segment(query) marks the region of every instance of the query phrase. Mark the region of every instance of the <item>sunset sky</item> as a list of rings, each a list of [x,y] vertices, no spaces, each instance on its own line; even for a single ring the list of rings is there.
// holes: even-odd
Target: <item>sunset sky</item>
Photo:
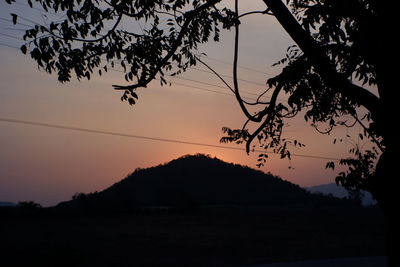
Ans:
[[[172,86],[160,87],[156,80],[147,88],[139,90],[139,102],[133,107],[120,100],[121,93],[112,89],[112,84],[125,84],[123,74],[117,70],[100,77],[95,75],[90,81],[73,81],[61,85],[55,77],[38,70],[33,60],[15,48],[23,44],[21,38],[27,26],[20,24],[12,25],[10,12],[20,14],[26,19],[19,18],[18,22],[30,25],[29,19],[44,24],[44,20],[38,10],[29,8],[25,1],[17,0],[18,4],[10,6],[1,1],[0,11],[0,201],[17,201],[33,200],[47,207],[69,199],[74,193],[99,191],[122,179],[136,168],[144,168],[167,162],[182,155],[200,153],[209,154],[225,161],[256,167],[257,152],[247,155],[245,151],[175,143],[34,126],[7,122],[1,119],[12,119],[75,127],[140,136],[239,148],[242,147],[231,144],[220,144],[219,140],[223,135],[221,128],[227,126],[234,128],[243,126],[244,118],[235,99],[219,80],[200,65],[179,77],[171,79]],[[240,85],[245,97],[253,98],[264,89],[265,80],[280,70],[270,66],[281,59],[292,42],[272,16],[255,15],[244,19],[241,29],[239,75],[242,80]],[[355,138],[346,138],[347,134],[356,136],[356,129],[338,129],[330,136],[320,135],[300,117],[291,121],[286,136],[300,140],[307,146],[301,150],[293,149],[292,153],[304,155],[337,158],[345,156],[352,142],[360,142]],[[324,170],[328,160],[296,156],[290,162],[271,155],[263,171],[272,173],[302,186],[333,183],[336,172]],[[231,77],[231,63],[233,52],[233,32],[223,32],[221,43],[209,43],[200,50],[209,56],[204,59],[220,73]],[[242,6],[243,11],[264,9],[264,4],[259,0],[248,0]],[[340,145],[332,145],[334,137],[343,138],[347,141]]]

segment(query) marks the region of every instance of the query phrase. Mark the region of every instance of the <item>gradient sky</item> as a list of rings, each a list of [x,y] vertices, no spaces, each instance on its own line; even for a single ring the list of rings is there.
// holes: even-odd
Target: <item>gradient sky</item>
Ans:
[[[22,37],[24,25],[13,26],[11,22],[0,20],[0,61],[0,118],[17,119],[145,136],[219,145],[219,139],[223,136],[221,126],[241,127],[244,118],[234,98],[227,89],[204,84],[224,85],[211,74],[192,69],[179,78],[172,79],[172,87],[160,87],[156,80],[148,88],[139,90],[139,102],[133,107],[120,100],[120,92],[113,91],[111,85],[124,83],[123,74],[117,71],[109,72],[104,76],[81,82],[74,80],[66,84],[60,84],[55,77],[39,71],[30,56],[25,56],[17,49],[3,45],[20,46],[24,42],[9,36]],[[101,190],[120,180],[137,168],[154,166],[187,154],[204,153],[228,161],[256,168],[257,153],[247,154],[242,151],[138,139],[16,124],[0,121],[0,201],[19,201],[32,200],[46,206],[70,199],[74,193]],[[283,57],[287,47],[292,44],[290,39],[272,17],[256,15],[245,19],[241,29],[240,54],[240,78],[254,82],[241,82],[241,90],[254,93],[261,92],[264,87],[252,83],[264,84],[269,75],[280,71],[270,66]],[[308,186],[334,182],[335,172],[325,170],[326,160],[292,156],[292,161],[281,160],[272,155],[263,170],[272,173],[302,186]],[[356,139],[350,139],[342,145],[331,145],[335,137],[344,138],[353,132],[347,129],[336,130],[331,136],[321,136],[300,118],[291,121],[286,135],[304,142],[307,146],[299,151],[294,149],[292,153],[338,158],[343,157]],[[222,74],[231,75],[231,65],[219,62],[232,62],[233,32],[223,32],[221,43],[209,43],[200,49],[211,57],[206,61]],[[43,21],[39,11],[29,9],[22,0],[17,0],[21,5],[8,6],[2,1],[0,5],[0,18],[11,20],[10,13],[16,13],[38,22]],[[257,10],[265,8],[261,0],[245,1],[242,10]],[[214,93],[203,89],[221,92]],[[31,23],[18,19],[23,23]],[[193,82],[187,79],[203,82]]]

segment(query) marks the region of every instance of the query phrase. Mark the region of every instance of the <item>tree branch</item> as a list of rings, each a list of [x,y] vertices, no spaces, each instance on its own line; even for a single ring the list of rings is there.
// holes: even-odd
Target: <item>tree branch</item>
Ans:
[[[358,124],[360,125],[369,136],[372,140],[377,146],[381,152],[383,152],[385,151],[381,143],[381,142],[378,141],[374,134],[371,134],[370,129],[364,125],[360,119],[359,119],[357,115],[353,115],[353,116]]]
[[[139,80],[137,84],[129,85],[128,86],[114,85],[113,86],[115,90],[126,90],[131,91],[137,88],[142,87],[146,87],[148,83],[150,83],[161,69],[169,60],[173,56],[180,45],[183,38],[187,32],[191,22],[198,14],[212,6],[221,1],[222,0],[210,0],[196,9],[189,11],[184,14],[185,20],[184,24],[182,25],[181,30],[178,35],[176,39],[168,52],[158,65],[150,74],[147,78],[143,80]]]
[[[119,14],[117,20],[111,29],[104,35],[96,39],[87,39],[77,38],[71,37],[72,42],[73,41],[86,42],[91,43],[98,42],[102,40],[103,40],[109,36],[114,32],[121,21],[122,19],[122,14],[123,13]],[[49,34],[58,39],[64,39],[64,37],[63,36],[59,36],[50,30],[46,28],[47,32],[49,32]]]
[[[255,122],[261,122],[261,119],[257,119],[252,115],[250,113],[246,107],[244,102],[241,96],[239,91],[238,78],[237,70],[238,66],[238,60],[239,38],[239,21],[235,21],[235,42],[234,49],[233,70],[233,75],[234,93],[241,109],[248,119]],[[238,19],[238,0],[235,0],[235,13]]]
[[[137,13],[129,13],[121,10],[120,12],[124,15],[125,15],[132,18],[136,18],[140,17],[144,15],[146,10],[144,8],[142,9]],[[115,8],[115,10],[118,6],[111,3],[105,0],[104,2],[105,2],[110,6]]]
[[[265,127],[268,123],[272,122],[275,116],[275,114],[274,109],[275,109],[278,96],[282,88],[282,86],[278,85],[275,89],[271,98],[270,104],[261,112],[258,114],[257,119],[262,120],[262,119],[265,115],[267,116],[261,125],[258,127],[256,131],[251,134],[249,138],[246,142],[246,152],[249,153],[250,151],[250,147],[251,143],[254,139]]]
[[[379,98],[367,90],[352,83],[342,75],[337,72],[330,62],[323,50],[312,37],[308,32],[304,30],[285,5],[281,0],[263,0],[268,7],[285,30],[302,50],[311,62],[317,72],[324,80],[328,85],[337,89],[340,93],[353,101],[369,110],[372,116],[376,117],[378,108]]]
[[[269,9],[265,9],[267,10],[259,11],[252,11],[244,13],[238,16],[238,19],[243,17],[246,16],[254,14],[264,14],[273,15],[270,11],[269,13]]]

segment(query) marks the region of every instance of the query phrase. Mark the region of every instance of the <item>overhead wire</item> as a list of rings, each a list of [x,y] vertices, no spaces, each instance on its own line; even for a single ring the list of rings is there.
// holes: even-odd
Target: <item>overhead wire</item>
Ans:
[[[2,46],[11,48],[20,49],[18,47],[4,43],[0,42],[0,46]]]
[[[44,127],[78,131],[83,132],[102,134],[118,136],[165,142],[209,147],[225,149],[238,150],[245,151],[245,149],[235,147],[231,147],[187,141],[154,137],[137,135],[92,129],[60,125],[29,121],[6,118],[0,118],[0,121],[6,122]],[[321,156],[301,154],[290,154],[294,156],[317,159],[332,160],[341,160],[337,158]],[[190,87],[192,88],[209,92],[227,95],[231,95],[231,94],[185,84],[174,82],[175,84]],[[188,78],[176,77],[175,78],[214,87],[226,89],[225,87],[209,83],[203,82]],[[237,67],[266,75],[276,75],[269,73],[260,71],[256,69],[240,65]],[[227,65],[232,65],[232,63],[204,55],[207,59]],[[3,33],[0,33],[0,35],[10,38],[23,40],[17,37]],[[41,24],[27,18],[20,16],[25,21],[39,25]],[[1,47],[2,46],[18,49],[18,47],[0,42]],[[266,85],[243,79],[241,81],[264,86]],[[190,68],[200,72],[212,73],[208,71],[195,68]],[[18,22],[16,24],[29,27],[34,26],[19,22]],[[269,153],[275,153],[273,152],[267,152],[263,150],[254,150],[254,152]],[[12,22],[11,20],[0,17],[0,20],[8,22]],[[256,95],[255,93],[245,92],[249,94]],[[232,78],[231,76],[227,75],[222,76]],[[23,5],[21,2],[17,4]]]
[[[178,79],[192,82],[200,84],[214,87],[219,88],[226,89],[226,87],[210,83],[189,78],[187,78],[179,76],[175,76],[176,79]],[[239,79],[244,82],[245,82],[262,86],[266,86],[263,84],[243,79]],[[251,92],[244,90],[241,92],[251,95],[255,96],[259,96],[259,94]],[[10,38],[22,40],[23,39],[6,34],[0,33],[1,35],[6,36]],[[200,70],[202,69],[192,67],[191,69],[198,71],[199,71],[212,74],[212,73],[206,70]],[[34,24],[38,22],[28,19],[24,17],[20,17],[23,19]],[[33,25],[28,25],[23,23],[17,22],[17,24],[18,24],[31,27]],[[226,75],[220,75],[225,77],[232,78],[232,76]],[[11,20],[3,19],[5,18],[0,18],[1,19],[5,21],[11,22]],[[13,46],[7,45],[4,46],[12,47]]]
[[[16,21],[18,22],[14,23],[17,24],[28,27],[32,27],[32,25],[30,25]],[[0,17],[0,20],[7,22],[9,22],[13,23],[13,21],[11,20]]]
[[[226,149],[237,150],[245,151],[245,149],[232,147],[228,147],[224,146],[201,143],[186,141],[152,137],[135,135],[113,132],[97,130],[82,128],[66,126],[50,124],[28,121],[18,120],[6,118],[0,118],[0,121],[6,122],[10,122],[22,124],[27,124],[45,127],[64,129],[68,130],[72,130],[111,135],[129,137],[143,139],[158,141],[163,141],[173,143],[178,143],[191,145],[204,146]],[[291,154],[291,155],[305,158],[309,158],[338,161],[340,159],[332,157],[321,156],[302,154]],[[185,84],[174,82],[175,84],[209,92],[227,95],[231,96],[232,95],[226,92],[217,91]],[[19,49],[18,47],[2,43],[0,45],[5,46],[12,48]],[[253,150],[253,152],[270,153],[277,154],[272,152],[267,152],[263,150]],[[123,72],[124,71],[114,70],[113,71]]]
[[[252,84],[261,86],[265,86],[265,84],[260,83],[244,79],[238,78],[238,81],[240,81]],[[190,69],[192,69],[196,71],[207,73],[214,74],[210,71],[209,71],[201,69],[194,67],[190,67]],[[220,76],[233,79],[233,77],[229,75],[223,74],[219,74]]]
[[[14,3],[21,6],[28,7],[28,8],[36,10],[42,13],[43,13],[44,10],[45,12],[45,13],[49,13],[54,15],[58,15],[56,16],[61,15],[54,12],[49,11],[45,11],[46,10],[42,9],[32,6],[32,7],[28,5],[25,3],[21,3],[17,1],[14,2]]]
[[[174,81],[171,83],[178,85],[195,89],[207,92],[213,93],[230,96],[234,96],[233,95],[227,92],[223,92],[219,91],[191,85]],[[182,77],[174,77],[175,79],[179,79],[204,84],[203,82],[191,79],[187,79]],[[3,46],[11,48],[19,49],[19,47],[0,42],[0,46]],[[119,72],[124,73],[123,71],[114,69],[111,69],[111,71]],[[226,89],[224,87],[208,84],[209,86],[220,87],[218,88],[223,88]],[[254,100],[254,99],[247,97],[243,97],[247,100]],[[3,35],[1,32],[0,35]]]
[[[35,25],[42,25],[39,23],[31,19],[27,18],[24,16],[19,15],[18,17],[19,17],[23,20],[24,20],[33,24],[33,25],[28,25],[29,24],[22,23],[17,21],[16,24],[22,25],[24,26],[31,27]],[[261,86],[265,86],[265,84],[252,81],[246,79],[242,79],[240,78],[237,80],[247,83]],[[231,63],[230,63],[207,56],[205,56],[209,59],[214,61],[221,62],[225,64],[232,65]],[[200,72],[208,73],[212,74],[212,72],[194,67],[189,68]],[[226,89],[225,87],[216,85],[212,85],[208,84],[208,83],[195,81],[191,80],[191,81],[201,83],[205,85],[209,85],[215,87],[223,88]],[[248,67],[240,66],[239,67],[253,71],[257,70]],[[232,79],[234,77],[224,74],[219,74],[223,77],[231,78]],[[3,18],[0,18],[1,20],[9,22],[13,22],[11,20]],[[257,72],[261,73],[272,76],[275,74],[272,74],[258,71]],[[252,93],[248,93],[250,94],[258,96],[258,94]],[[186,80],[190,80],[187,77]],[[30,6],[25,5],[28,7]]]
[[[233,94],[226,92],[228,91],[223,92],[209,89],[203,87],[199,87],[174,81],[171,81],[172,84],[174,84],[189,87],[195,89],[214,93],[226,95],[230,96],[234,96]],[[220,86],[215,84],[207,83],[205,82],[192,79],[178,76],[174,76],[168,75],[171,77],[175,79],[181,80],[188,81],[205,85],[218,88],[227,89],[226,87]],[[242,92],[250,95],[257,96],[259,95],[251,92],[245,91]],[[125,73],[124,71],[115,69],[111,69],[111,71]],[[244,99],[249,100],[255,101],[255,99],[248,97],[244,97]],[[156,78],[155,78],[155,80],[160,80]]]
[[[71,126],[56,124],[45,123],[41,122],[33,121],[22,120],[10,118],[0,117],[0,121],[2,122],[34,126],[41,127],[51,128],[63,130],[70,130],[74,131],[90,133],[132,138],[171,143],[175,143],[189,145],[217,148],[223,149],[245,151],[245,149],[236,147],[217,145],[198,142],[188,141],[176,139],[163,138],[141,135],[130,134],[118,132],[102,130],[86,128]],[[291,156],[307,158],[338,161],[341,160],[338,158],[315,155],[303,154],[291,153]],[[280,153],[270,151],[260,150],[253,150],[253,152],[258,152],[268,154],[278,154]]]
[[[0,35],[13,39],[19,40],[23,40],[24,39],[15,36],[3,33],[0,32]]]
[[[276,74],[260,71],[260,70],[241,65],[238,65],[239,68],[250,70],[250,71],[255,72],[266,75],[275,76]],[[218,59],[203,54],[202,56],[203,56],[210,60],[221,63],[222,64],[228,65],[232,65],[232,63],[228,62]]]

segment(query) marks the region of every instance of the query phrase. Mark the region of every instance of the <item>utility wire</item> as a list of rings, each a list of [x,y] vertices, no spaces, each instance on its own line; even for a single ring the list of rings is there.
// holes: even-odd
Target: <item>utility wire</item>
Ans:
[[[0,35],[13,39],[20,40],[24,41],[22,40],[24,39],[15,36],[3,33],[0,32]]]
[[[213,87],[224,89],[228,89],[226,87],[215,84],[205,82],[179,76],[175,76],[169,75],[171,77],[175,79],[193,82],[196,83],[208,86]],[[215,93],[222,94],[230,96],[234,96],[235,95],[225,92],[217,91],[215,90],[207,89],[203,87],[199,87],[186,84],[173,81],[171,81],[171,83],[196,89]],[[259,97],[258,96],[260,95],[249,91],[244,90],[240,92],[250,95]],[[126,73],[125,72],[121,70],[111,69],[113,71],[117,72]],[[244,99],[255,101],[255,99],[251,99],[250,97],[244,97]],[[105,61],[107,59],[101,58]],[[154,79],[157,80],[159,79]]]
[[[0,46],[2,46],[11,48],[20,49],[18,47],[11,45],[3,43],[0,42]]]
[[[192,82],[201,84],[218,88],[226,89],[226,87],[214,84],[196,80],[188,78],[186,78],[178,76],[174,76],[174,78],[178,79]],[[24,40],[20,38],[15,36],[13,36],[8,34],[0,33],[0,35],[10,38],[18,40]],[[241,79],[238,80],[245,82],[262,86],[266,86],[263,84],[247,80]],[[212,74],[212,72],[193,67],[191,69],[198,71],[207,73]],[[254,96],[259,96],[259,94],[243,90],[242,93],[245,93]],[[232,76],[226,75],[220,75],[225,77],[232,78]],[[3,45],[8,47],[12,47],[11,45],[3,44]],[[209,89],[203,89],[213,92],[217,93],[217,91],[207,90]],[[175,83],[179,85],[180,84],[175,82]],[[14,47],[18,49],[20,48]],[[197,89],[199,89],[198,86]],[[227,93],[222,93],[225,94]],[[226,94],[229,95],[231,94]]]
[[[172,82],[175,84],[183,86],[190,87],[196,89],[215,93],[227,95],[231,96],[231,94],[224,92],[194,86],[177,82]],[[176,76],[173,78],[188,81],[205,85],[219,88],[226,89],[225,87],[214,84],[204,82],[192,79],[181,77]],[[5,34],[0,32],[0,35],[10,38],[20,40],[24,40],[22,39],[11,35]],[[0,45],[12,48],[20,49],[18,47],[11,45],[3,43],[0,43]],[[257,96],[259,95],[251,92],[243,91],[243,93],[246,93],[250,95]],[[124,72],[120,70],[116,70],[112,69],[112,71],[114,71],[124,73]]]
[[[23,23],[17,21],[16,24],[17,24],[28,27],[32,27],[34,25],[30,25]],[[0,17],[0,20],[7,22],[9,22],[13,23],[12,20],[7,19],[3,18]]]
[[[47,11],[46,11],[43,9],[38,8],[33,6],[31,7],[28,5],[24,3],[21,3],[17,1],[13,2],[18,5],[28,7],[29,9],[33,9],[38,11],[42,13],[49,13],[55,15],[61,15],[56,13],[55,12]]]
[[[84,132],[98,134],[109,135],[123,137],[141,139],[153,141],[191,145],[224,149],[233,150],[245,151],[245,149],[241,148],[218,145],[209,144],[197,142],[187,141],[175,139],[171,139],[138,135],[129,134],[110,131],[100,130],[85,128],[70,126],[54,124],[32,121],[21,120],[9,118],[0,117],[0,121],[10,123],[18,124],[35,126],[40,127],[52,128],[64,130],[71,130],[80,132]],[[292,156],[324,160],[329,160],[338,161],[341,159],[337,158],[329,157],[313,155],[301,154],[291,154]],[[280,154],[278,153],[261,150],[255,150],[252,152],[257,152],[269,154]]]
[[[263,72],[254,68],[246,67],[248,66],[238,65],[239,68],[245,69],[262,74],[266,75],[275,76],[276,74],[269,73],[265,72]],[[221,63],[223,64],[232,66],[233,64],[229,62],[228,62],[218,59],[210,57],[207,55],[201,55],[203,56],[210,60]]]
[[[271,76],[275,76],[276,74],[269,73],[261,71],[256,69],[241,65],[238,65],[238,67],[244,69],[262,74]],[[30,27],[37,25],[43,25],[39,23],[23,16],[19,15],[20,16],[17,16],[26,21],[34,24],[34,25],[30,25],[19,22],[15,23],[25,26]],[[232,66],[232,63],[227,62],[222,60],[207,56],[208,55],[201,55],[203,56],[210,60],[221,63],[223,64]],[[258,85],[265,86],[265,84],[263,84],[243,79],[237,79],[239,80],[250,83]],[[13,22],[12,21],[8,19],[0,18],[1,20],[9,22]],[[207,72],[209,72],[205,70],[201,70],[196,68],[191,68],[194,69],[198,71]],[[222,75],[220,76],[228,77],[233,78],[227,75]],[[22,6],[24,4],[18,3]],[[59,14],[53,13],[54,14],[58,15]]]
[[[203,91],[220,94],[231,96],[233,96],[233,95],[227,92],[223,92],[215,90],[207,89],[207,88],[190,85],[183,83],[173,81],[172,83],[174,84],[183,86]],[[170,76],[176,79],[181,80],[188,81],[204,85],[219,88],[226,89],[226,87],[215,84],[205,82],[179,76]],[[0,35],[10,38],[20,40],[24,40],[20,38],[12,35],[6,34],[0,32]],[[259,94],[244,90],[240,92],[253,96],[259,96]],[[0,43],[0,46],[2,46],[19,49],[18,47],[11,45],[3,43]],[[192,69],[212,74],[212,73],[208,71],[195,68],[192,68]],[[254,101],[256,100],[249,97],[242,97],[246,100]],[[112,71],[124,73],[122,70],[111,69]],[[257,84],[257,83],[245,80],[243,80],[243,81]],[[225,75],[223,76],[227,77],[232,78],[231,76]],[[280,99],[281,102],[286,102],[286,100],[284,100]],[[105,59],[103,58],[103,60],[107,60]]]
[[[223,92],[215,90],[213,90],[202,87],[195,86],[187,84],[174,81],[172,81],[172,83],[178,85],[195,89],[207,92],[220,94],[230,96],[234,96],[234,95],[227,92]],[[226,87],[214,84],[196,80],[188,78],[177,76],[170,76],[176,79],[183,80],[205,85],[208,86],[219,88],[226,89]],[[0,32],[0,35],[19,40],[24,40],[18,37],[6,34]],[[249,91],[242,90],[242,94],[243,93],[253,96],[258,96],[260,95]],[[18,47],[0,42],[0,46],[3,46],[12,48],[19,49]],[[243,99],[250,101],[256,101],[255,99],[248,97],[243,97]],[[122,70],[111,69],[111,71],[119,72],[124,73]],[[280,99],[281,102],[286,102],[286,100]],[[212,72],[208,72],[206,73],[210,73]]]
[[[233,96],[233,95],[226,92],[216,91],[218,90],[213,90],[201,87],[199,87],[182,83],[178,82],[172,81],[172,83],[178,85],[195,89],[207,92],[220,94],[222,95]],[[174,77],[177,79],[185,80],[195,82],[204,84],[203,83],[203,82],[190,79],[188,79],[180,77]],[[1,43],[0,41],[0,46],[2,46],[12,48],[19,49],[18,47],[4,43]],[[111,69],[111,71],[119,72],[123,73],[123,71],[114,69]],[[243,98],[249,100],[253,100],[255,99],[247,98],[249,97],[245,97]],[[207,85],[216,87],[218,85],[213,85],[209,84]],[[220,89],[221,88],[222,88],[226,89],[223,87],[218,86]],[[252,94],[249,92],[243,92],[245,93]],[[0,35],[3,35],[1,32]]]
[[[264,88],[265,84],[260,83],[244,79],[237,79],[240,81],[256,85],[263,86]],[[213,74],[213,72],[206,70],[201,69],[194,67],[190,67],[190,69],[192,69],[196,71],[207,73]],[[233,79],[233,77],[229,75],[223,74],[219,74],[220,76]]]
[[[196,80],[188,78],[180,77],[174,77],[177,79],[198,83],[201,84],[218,88],[226,89],[226,87],[214,84]],[[237,79],[239,80],[243,82],[244,82],[261,86],[265,87],[265,84],[259,83],[256,82],[243,79]],[[37,25],[42,25],[37,22],[27,18],[23,16],[18,16],[22,19],[26,21]],[[212,74],[212,72],[194,67],[191,67],[193,70]],[[17,37],[2,33],[0,33],[2,35],[10,38],[22,40],[22,39]],[[246,91],[242,90],[242,93],[246,93],[250,95],[257,96],[259,96],[259,94]],[[247,67],[241,67],[241,68],[259,72],[264,74],[271,75],[273,74],[264,73]],[[227,64],[232,64],[217,59],[211,58],[207,56],[209,59]],[[15,24],[19,24],[25,26],[31,27],[34,25],[29,25],[22,23],[18,22]],[[229,78],[234,78],[231,76],[222,74],[221,76]],[[12,22],[11,20],[0,18],[0,19],[8,22]],[[4,44],[0,44],[1,45],[5,46],[13,48],[11,47],[13,46],[2,43]]]
[[[209,92],[226,95],[230,96],[234,96],[234,95],[227,92],[225,92],[214,90],[208,89],[203,87],[199,87],[178,82],[174,81],[171,81],[171,84],[174,84],[191,88],[203,91]],[[213,84],[205,83],[204,82],[186,78],[177,76],[173,76],[169,75],[175,79],[183,80],[203,84],[210,86],[219,88],[226,89],[226,87],[224,87],[217,85]],[[115,69],[111,69],[111,71],[123,73],[125,73],[124,71]],[[250,92],[244,91],[242,92],[247,94],[259,96]],[[256,100],[248,97],[242,97],[247,100],[255,101]],[[157,78],[153,79],[156,80],[160,80]]]

